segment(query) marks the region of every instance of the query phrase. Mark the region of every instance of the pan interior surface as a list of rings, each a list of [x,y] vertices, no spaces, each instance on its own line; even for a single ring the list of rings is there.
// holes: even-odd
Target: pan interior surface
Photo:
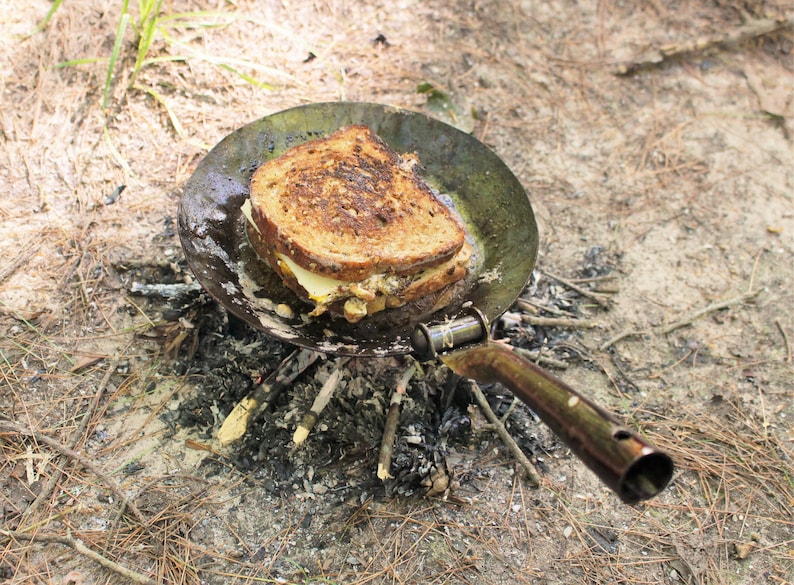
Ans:
[[[538,247],[538,234],[533,211],[523,187],[503,162],[487,147],[470,135],[422,114],[387,106],[365,103],[334,102],[300,106],[256,120],[227,136],[204,157],[185,186],[178,213],[179,234],[189,266],[202,286],[229,312],[254,327],[292,344],[330,353],[379,356],[410,353],[410,336],[416,324],[427,320],[440,321],[458,316],[467,306],[474,306],[492,320],[506,310],[520,293],[533,269]],[[305,316],[312,309],[297,298],[252,250],[245,235],[245,219],[240,208],[249,195],[249,182],[254,171],[265,161],[277,157],[293,146],[331,133],[350,124],[366,124],[398,153],[415,152],[420,159],[422,176],[459,213],[473,239],[476,252],[473,268],[458,288],[451,303],[430,316],[420,304],[402,309],[391,309],[366,318],[355,324],[326,314],[310,319]]]

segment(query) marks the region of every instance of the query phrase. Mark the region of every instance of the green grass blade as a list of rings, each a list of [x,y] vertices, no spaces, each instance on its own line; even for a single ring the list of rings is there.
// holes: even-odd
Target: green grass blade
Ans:
[[[83,58],[60,62],[54,65],[55,68],[62,68],[80,65],[86,64],[90,64],[107,61],[107,57],[96,57],[94,58]]]
[[[137,75],[145,64],[147,55],[150,49],[159,21],[158,17],[162,0],[150,1],[152,2],[141,3],[141,16],[142,20],[140,30],[136,60],[130,82],[130,86],[134,85]]]
[[[258,64],[247,60],[225,57],[219,57],[196,51],[189,45],[172,36],[165,30],[161,30],[165,40],[169,45],[182,47],[190,54],[184,60],[193,59],[207,62],[227,70],[243,79],[247,82],[251,84],[271,91],[275,90],[275,86],[263,81],[258,80],[251,76],[239,71],[238,67],[243,67],[257,71],[263,71],[270,74],[286,77],[292,80],[293,76],[271,67]]]
[[[158,0],[139,0],[138,4],[141,23],[148,19],[152,16],[153,10],[156,2],[159,4]]]
[[[248,83],[254,86],[273,91],[275,87],[263,81],[261,81],[243,72],[239,71],[227,64],[222,62],[217,62],[217,66],[236,75]]]
[[[127,2],[124,6],[125,11],[120,18],[116,33],[115,39],[108,66],[103,95],[102,108],[106,109],[108,105],[114,70],[116,62],[120,53],[124,35],[130,19],[129,15],[126,11]]]
[[[187,55],[164,55],[166,56],[153,57],[146,59],[144,63],[144,66],[157,63],[170,62],[185,62],[189,61],[191,57]]]
[[[185,136],[184,128],[173,110],[169,105],[164,96],[152,88],[137,85],[133,88],[147,93],[160,104],[163,106],[175,131],[182,138],[186,137]]]
[[[62,3],[63,0],[56,0],[53,4],[47,14],[44,18],[35,29],[34,34],[40,32],[46,28],[49,22]]]
[[[188,28],[192,29],[205,28],[218,28],[228,26],[240,18],[236,14],[217,11],[189,11],[162,16],[159,20],[161,25],[168,23],[169,26],[175,28]],[[199,19],[209,19],[216,18],[221,20],[221,22],[207,22]]]

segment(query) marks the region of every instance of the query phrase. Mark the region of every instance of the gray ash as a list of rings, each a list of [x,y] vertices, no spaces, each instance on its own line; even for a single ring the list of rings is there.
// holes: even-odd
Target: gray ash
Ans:
[[[423,364],[411,380],[402,407],[391,467],[393,479],[382,482],[375,475],[387,408],[398,379],[408,366],[410,358],[355,358],[345,363],[340,384],[305,444],[296,449],[292,440],[293,432],[337,362],[335,356],[326,356],[308,368],[250,427],[243,439],[230,447],[232,465],[279,493],[300,490],[338,493],[342,497],[350,490],[375,494],[420,495],[433,492],[433,480],[442,474],[462,482],[479,473],[468,464],[464,470],[450,468],[447,462],[449,453],[468,454],[472,445],[484,439],[472,432],[469,410],[473,402],[462,384],[437,362]],[[200,440],[210,441],[230,411],[295,348],[252,329],[200,295],[190,303],[181,298],[179,306],[170,305],[162,311],[170,320],[157,327],[178,327],[181,321],[189,317],[195,341],[190,348],[182,347],[168,366],[174,374],[188,376],[196,391],[184,399],[177,409],[163,416],[175,431],[177,427],[192,429]],[[539,423],[522,403],[514,408],[506,424],[531,460],[544,452],[531,428]],[[513,397],[499,387],[484,388],[499,415],[505,413]],[[212,455],[206,461],[207,473],[222,473],[222,464]],[[487,441],[499,440],[489,433]]]
[[[611,253],[602,246],[593,246],[584,252],[582,264],[578,272],[580,278],[597,278],[606,276],[614,272],[614,267],[620,262],[620,255]]]

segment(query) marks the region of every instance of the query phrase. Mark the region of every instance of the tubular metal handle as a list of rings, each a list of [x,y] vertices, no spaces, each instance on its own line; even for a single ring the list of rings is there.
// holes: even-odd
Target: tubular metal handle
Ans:
[[[508,388],[540,417],[602,481],[629,504],[653,497],[664,489],[672,477],[674,465],[671,458],[620,422],[611,414],[574,390],[566,384],[513,351],[509,345],[488,341],[488,320],[480,311],[473,309],[468,315],[433,326],[419,325],[412,334],[411,342],[420,359],[438,358],[457,374],[481,382],[498,382]]]

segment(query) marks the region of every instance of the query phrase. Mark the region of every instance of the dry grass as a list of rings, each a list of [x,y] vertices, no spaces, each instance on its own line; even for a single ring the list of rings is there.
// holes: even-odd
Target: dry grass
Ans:
[[[794,565],[791,319],[780,307],[792,307],[791,103],[777,81],[793,74],[791,28],[751,38],[739,46],[690,52],[628,79],[615,76],[613,68],[657,48],[721,34],[754,19],[783,14],[783,2],[744,2],[742,11],[725,2],[632,5],[606,1],[582,5],[510,2],[450,3],[234,2],[219,10],[213,3],[164,2],[164,16],[203,10],[147,45],[147,62],[132,77],[140,44],[130,28],[121,40],[106,108],[101,101],[119,17],[92,0],[62,3],[41,32],[34,32],[50,6],[0,1],[0,88],[5,99],[0,118],[0,344],[0,578],[9,583],[337,583],[791,583]],[[584,301],[579,309],[602,324],[578,337],[598,372],[573,363],[565,375],[611,406],[674,456],[679,469],[668,492],[638,509],[622,507],[542,429],[533,429],[547,450],[540,489],[531,489],[511,471],[510,461],[489,436],[477,436],[474,451],[458,455],[457,484],[448,500],[387,499],[373,493],[339,502],[297,486],[291,493],[273,494],[261,478],[234,470],[208,439],[170,428],[162,416],[197,386],[193,378],[164,375],[158,350],[134,335],[159,321],[158,307],[128,295],[129,276],[138,271],[184,278],[173,223],[180,188],[206,150],[229,131],[267,113],[310,100],[357,99],[423,108],[425,98],[414,91],[424,81],[449,92],[462,112],[476,111],[475,135],[494,147],[529,189],[542,227],[542,266],[559,275],[573,274],[590,246],[605,246],[618,261],[620,291],[608,311]],[[700,317],[672,333],[660,331],[710,304],[756,288],[760,297]],[[644,334],[603,344],[626,330]],[[62,65],[84,57],[104,60]],[[372,42],[382,32],[389,44]]]

